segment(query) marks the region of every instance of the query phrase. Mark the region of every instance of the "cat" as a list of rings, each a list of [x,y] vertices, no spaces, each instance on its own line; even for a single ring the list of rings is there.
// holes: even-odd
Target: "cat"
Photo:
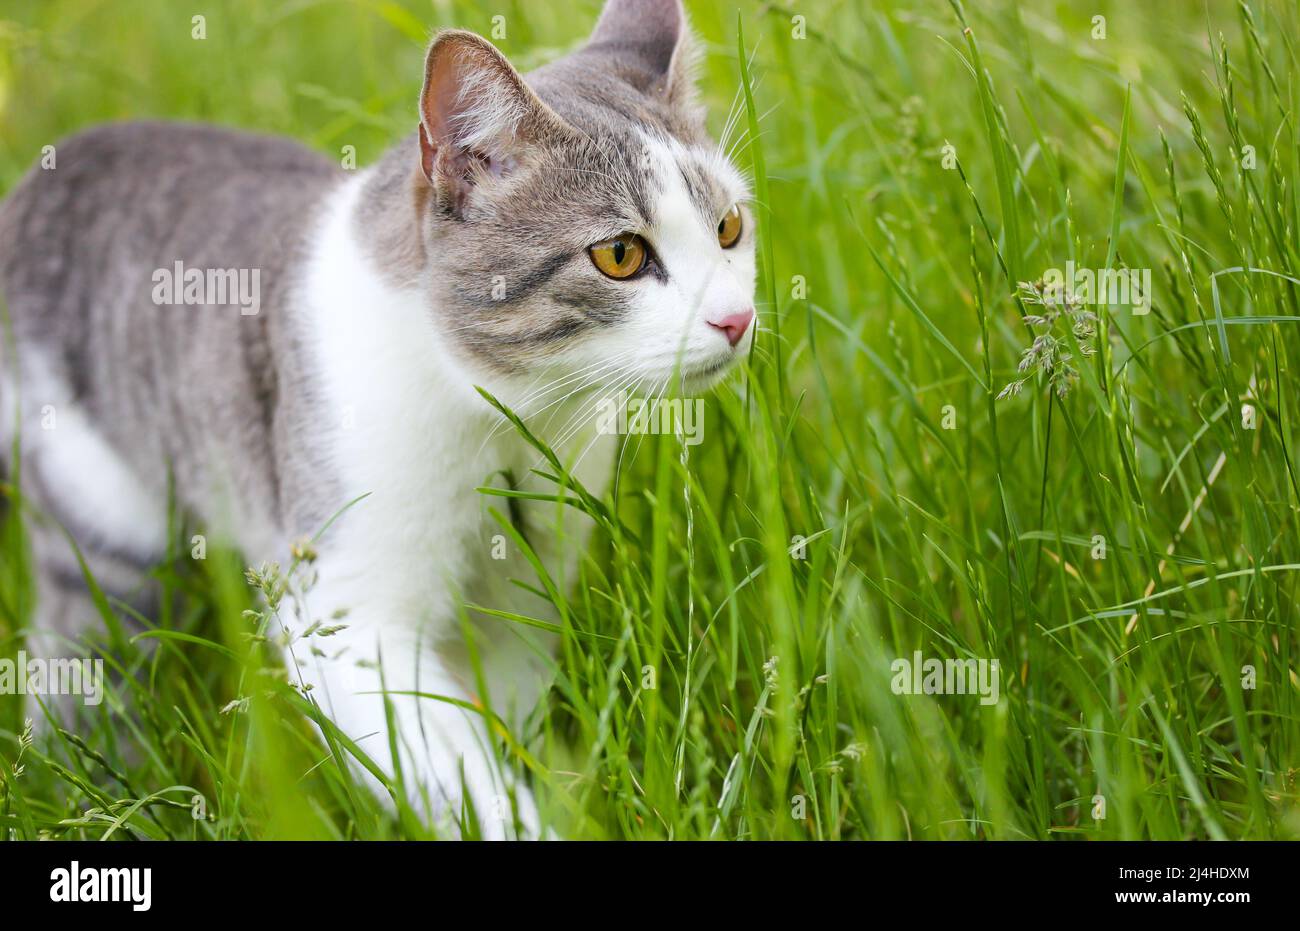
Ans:
[[[428,48],[414,131],[368,168],[353,172],[290,140],[189,123],[125,122],[92,128],[57,144],[54,170],[33,169],[0,205],[0,286],[15,337],[0,369],[0,435],[6,455],[20,430],[23,492],[53,523],[30,522],[38,592],[28,650],[54,654],[98,619],[62,525],[69,530],[103,589],[125,599],[167,550],[169,492],[205,533],[230,542],[251,562],[289,559],[294,542],[317,533],[311,617],[344,617],[319,655],[293,657],[329,718],[390,776],[394,771],[382,690],[389,692],[403,781],[420,813],[453,831],[472,810],[485,837],[548,836],[525,782],[494,759],[491,731],[474,705],[488,705],[515,734],[548,688],[552,634],[471,613],[474,662],[464,638],[465,603],[544,617],[545,602],[509,580],[537,578],[517,546],[499,547],[501,530],[476,487],[509,474],[523,491],[556,492],[530,472],[540,457],[478,392],[480,386],[518,413],[577,425],[548,437],[594,496],[607,490],[620,438],[598,431],[581,406],[598,390],[705,390],[746,354],[755,336],[755,229],[746,180],[707,132],[692,73],[695,47],[680,0],[609,0],[585,45],[524,76],[487,40],[467,31],[442,30]],[[591,521],[552,502],[517,499],[521,530],[558,586],[573,578]],[[217,300],[210,291],[226,279],[231,293]]]

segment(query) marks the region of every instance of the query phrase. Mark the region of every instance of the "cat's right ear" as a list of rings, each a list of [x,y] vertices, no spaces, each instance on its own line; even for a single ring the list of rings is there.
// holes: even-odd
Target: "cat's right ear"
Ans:
[[[605,49],[621,63],[633,66],[633,70],[642,80],[637,83],[640,90],[660,94],[672,103],[694,108],[694,75],[698,58],[698,49],[688,28],[682,0],[607,0],[589,42],[590,47]]]
[[[560,119],[539,99],[505,57],[488,41],[469,31],[446,30],[436,36],[426,56],[424,82],[420,100],[419,140],[422,172],[453,213],[461,213],[475,186],[490,178],[506,176],[518,163],[525,147],[547,127]]]

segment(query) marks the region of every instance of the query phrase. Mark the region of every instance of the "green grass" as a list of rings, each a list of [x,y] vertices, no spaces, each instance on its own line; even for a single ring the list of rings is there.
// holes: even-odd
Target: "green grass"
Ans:
[[[737,158],[757,175],[762,336],[748,373],[708,402],[705,441],[684,454],[673,437],[647,438],[621,480],[575,585],[554,591],[565,640],[540,728],[506,751],[530,776],[549,818],[565,836],[607,838],[1300,838],[1297,618],[1300,543],[1294,355],[1300,355],[1299,14],[1290,2],[957,4],[847,0],[781,6],[702,0],[688,4],[708,52],[701,83],[717,129],[737,98],[748,134]],[[225,552],[196,563],[182,549],[157,572],[177,600],[157,619],[153,650],[103,632],[103,652],[124,676],[103,706],[22,751],[22,775],[13,775],[23,714],[15,699],[0,699],[0,824],[11,837],[426,837],[416,817],[387,815],[340,763],[348,748],[313,737],[310,700],[267,673],[241,561]],[[191,41],[189,13],[165,3],[2,0],[0,21],[0,189],[7,190],[50,142],[96,120],[145,116],[201,119],[291,134],[331,155],[353,144],[363,165],[410,127],[428,30],[452,23],[489,34],[494,13],[507,16],[503,50],[522,68],[548,61],[581,40],[599,4],[556,2],[208,2],[207,40]],[[995,401],[1037,333],[1018,286],[1072,260],[1081,267],[1151,269],[1152,312],[1096,305],[1095,337],[1056,331],[1076,370],[1062,398],[1034,371],[1018,395]],[[989,708],[967,695],[895,696],[889,664],[912,654],[1000,659],[1003,701]],[[0,552],[0,650],[15,652],[29,595],[14,506]],[[1106,38],[1094,40],[1092,16],[1105,15]],[[210,818],[191,817],[196,794]]]

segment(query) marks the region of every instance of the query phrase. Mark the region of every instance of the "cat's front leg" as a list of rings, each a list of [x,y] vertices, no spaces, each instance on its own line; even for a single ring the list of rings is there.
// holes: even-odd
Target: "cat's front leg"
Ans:
[[[346,628],[319,645],[323,655],[298,649],[292,659],[313,687],[312,694],[336,726],[365,752],[395,785],[399,784],[416,813],[429,817],[437,829],[454,834],[463,813],[471,807],[485,839],[534,838],[542,836],[537,809],[527,788],[513,779],[508,766],[498,765],[491,731],[471,690],[472,672],[419,635],[392,605],[362,604],[349,611]],[[385,695],[391,707],[397,758],[392,753]],[[386,789],[367,772],[357,767],[381,797],[389,797]]]

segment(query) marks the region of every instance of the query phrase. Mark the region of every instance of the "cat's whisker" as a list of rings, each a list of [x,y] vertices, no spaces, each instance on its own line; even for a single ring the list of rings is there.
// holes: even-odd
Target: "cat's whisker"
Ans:
[[[612,359],[600,359],[571,372],[562,372],[554,379],[541,388],[533,390],[539,380],[554,370],[546,370],[529,386],[524,395],[514,406],[517,412],[522,416],[532,416],[537,412],[528,410],[529,405],[540,399],[556,388],[570,383],[598,370],[606,369],[633,355],[633,350],[627,350]]]
[[[734,131],[745,111],[745,97],[743,84],[738,84],[718,145],[719,151],[725,151],[731,135]],[[752,68],[756,54],[756,49],[751,52],[748,63],[748,69],[752,72]],[[751,85],[751,92],[756,91],[763,77],[758,76]]]
[[[558,379],[531,395],[528,399],[516,405],[519,416],[526,419],[535,419],[553,407],[559,408],[566,401],[583,393],[607,380],[610,373],[616,373],[626,359],[634,355],[634,351],[629,350],[619,354],[612,359],[605,359],[591,364],[576,372]],[[525,410],[526,405],[533,403],[552,391],[573,383],[580,380],[579,385],[537,410]],[[509,426],[509,420],[503,417],[493,428],[484,441],[484,446],[500,431]],[[556,414],[552,414],[540,432],[545,433]]]
[[[561,412],[563,403],[582,394],[608,380],[605,376],[609,373],[603,372],[588,380],[582,385],[563,396],[549,403],[543,408],[536,412],[536,417],[548,410],[556,408],[542,428],[543,432],[547,431],[557,415]],[[597,400],[607,396],[607,393],[602,395]]]
[[[715,155],[718,165],[727,160],[734,160],[735,156],[744,150],[739,145],[750,136],[751,126],[746,125],[744,129],[734,141],[730,141],[725,149],[721,147]],[[769,117],[780,107],[782,103],[778,102],[756,117],[755,125],[761,125],[763,121]]]
[[[747,150],[754,140],[752,139],[746,141],[744,145],[739,148],[731,157],[736,158],[743,154]],[[766,135],[768,131],[763,131],[758,134],[759,136]],[[769,174],[769,178],[774,176]]]
[[[545,388],[533,393],[525,403],[535,403],[554,390],[585,378],[589,379],[589,386],[597,383],[603,378],[616,370],[627,360],[635,356],[635,351],[627,350],[610,359],[602,359],[552,383]],[[549,402],[546,406],[536,410],[527,410],[527,416],[535,417],[552,406],[556,402]],[[570,394],[583,389],[574,389]]]
[[[599,383],[603,375],[608,371],[616,368],[633,353],[629,351],[621,354],[613,360],[601,360],[591,364],[576,372],[561,377],[525,397],[511,408],[522,418],[535,418],[551,407],[557,405]],[[534,403],[552,391],[571,383],[586,377],[586,383],[571,391],[536,411],[527,410],[528,405]],[[490,430],[479,449],[479,454],[496,435],[510,425],[510,421],[503,416]],[[533,385],[543,377],[539,375],[534,381]]]
[[[594,412],[602,404],[612,400],[616,401],[622,397],[638,376],[634,373],[630,373],[623,378],[615,390],[603,393],[585,402],[569,419],[560,430],[560,437],[555,443],[553,447],[562,447],[570,441],[585,425],[590,412]]]
[[[594,435],[592,439],[569,468],[571,474],[576,473],[582,462],[599,441],[602,435],[598,430]],[[642,384],[642,379],[638,379],[629,388],[630,393],[634,395],[640,388]]]
[[[745,152],[755,139],[770,134],[768,130],[762,130],[752,137],[749,137],[748,129],[745,134],[737,141],[737,147],[727,156],[731,159],[734,159]],[[740,144],[743,140],[743,145]]]
[[[593,398],[585,399],[575,412],[574,411],[557,432],[558,439],[553,443],[554,447],[561,447],[571,439],[572,429],[576,423],[576,429],[580,429],[585,420],[588,408],[594,409],[612,399],[617,400],[628,384],[628,380],[625,376],[614,390],[601,393]]]
[[[723,155],[719,162],[730,161],[734,161],[736,156],[741,149],[742,144],[746,144],[750,135],[751,127],[746,126],[744,130],[731,142],[730,147]],[[752,185],[752,179],[747,171],[745,172],[748,182]]]
[[[572,372],[562,375],[542,388],[527,394],[516,406],[521,416],[533,416],[539,412],[528,409],[529,405],[537,401],[557,388],[581,379],[591,373],[608,368],[629,356],[631,352],[625,352],[614,360],[604,359],[597,361]]]
[[[658,405],[665,395],[671,380],[671,377],[666,377],[651,404]],[[633,453],[633,457],[629,465],[629,469],[633,466],[639,453],[646,434],[642,431],[638,436],[637,446]]]
[[[717,144],[717,151],[720,152],[726,149],[731,134],[735,129],[743,112],[743,86],[738,84],[725,122]]]
[[[602,396],[592,399],[587,399],[579,409],[567,423],[571,423],[575,419],[581,417],[589,406],[598,405],[605,400],[607,396]],[[554,441],[547,441],[550,448],[558,456],[562,456],[565,443],[568,441],[567,429],[566,428],[565,435]],[[545,462],[545,457],[543,456],[534,461],[531,469],[535,470]],[[579,428],[584,421],[586,420],[579,420]],[[546,440],[543,435],[542,439]]]

